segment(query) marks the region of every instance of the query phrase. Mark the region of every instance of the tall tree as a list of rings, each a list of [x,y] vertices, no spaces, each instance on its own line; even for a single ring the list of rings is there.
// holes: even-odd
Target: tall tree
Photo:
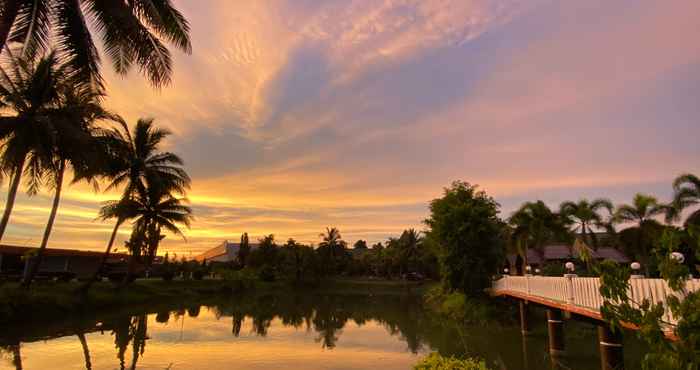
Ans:
[[[608,215],[613,213],[613,206],[609,199],[595,199],[591,202],[586,199],[582,199],[577,202],[568,201],[561,203],[559,213],[565,222],[570,223],[574,225],[573,232],[581,234],[582,240],[597,249],[598,245],[598,239],[592,226],[600,227],[604,224],[605,218],[600,214],[600,210],[607,210]]]
[[[118,120],[118,125],[106,131],[103,137],[109,152],[107,165],[103,175],[110,180],[107,190],[117,189],[123,187],[122,202],[108,202],[105,211],[100,213],[100,218],[104,220],[114,218],[116,221],[104,254],[98,266],[93,275],[81,289],[85,292],[96,281],[110,254],[119,228],[123,223],[136,215],[130,213],[132,209],[130,201],[140,192],[144,193],[149,186],[159,187],[163,191],[183,195],[190,186],[191,179],[183,168],[183,160],[177,155],[160,149],[165,139],[171,134],[168,130],[156,127],[151,119],[139,119],[135,125],[132,132],[123,120]]]
[[[402,273],[412,268],[416,268],[418,258],[420,254],[423,241],[423,237],[419,234],[422,234],[411,227],[410,229],[404,230],[399,239],[398,242],[400,250],[399,253],[401,274]]]
[[[241,236],[241,240],[238,254],[237,258],[239,263],[241,267],[245,267],[246,262],[247,258],[249,255],[251,250],[249,242],[249,238],[247,232],[244,232]]]
[[[61,64],[55,53],[50,54],[37,60],[10,56],[5,66],[0,67],[0,111],[3,115],[0,119],[0,134],[1,152],[0,165],[2,172],[10,174],[10,183],[5,207],[0,224],[0,239],[1,241],[9,221],[23,174],[27,175],[26,185],[29,195],[35,195],[40,187],[44,170],[53,164],[54,129],[48,117],[48,112],[59,102],[59,87],[67,72],[65,65]]]
[[[498,218],[499,204],[484,192],[465,182],[455,181],[451,187],[445,189],[443,197],[432,200],[430,204],[430,217],[425,222],[429,228],[428,234],[441,248],[440,259],[441,273],[446,290],[461,291],[469,295],[480,295],[490,283],[490,278],[496,271],[503,256],[503,243],[500,234],[503,224]]]
[[[541,250],[547,242],[563,237],[566,232],[566,229],[559,215],[551,210],[543,201],[539,200],[535,202],[527,202],[511,215],[508,222],[513,228],[511,235],[523,259],[525,267],[529,263],[527,255],[529,249]]]
[[[636,229],[636,250],[637,254],[645,268],[645,272],[648,276],[650,272],[649,264],[650,260],[650,251],[645,240],[645,234],[649,234],[650,230],[656,228],[659,223],[653,218],[659,215],[666,213],[668,208],[658,202],[658,200],[653,196],[637,193],[633,199],[632,204],[621,204],[616,208],[614,216],[615,221],[619,223],[630,223],[635,225]]]
[[[680,218],[681,214],[685,209],[694,207],[700,204],[700,178],[692,174],[686,173],[678,176],[673,182],[674,198],[670,208],[668,210],[666,215],[667,221],[675,220]],[[687,225],[691,224],[700,225],[700,209],[696,209],[687,216],[685,223]]]
[[[326,233],[320,233],[319,236],[323,239],[319,244],[318,251],[326,264],[324,265],[328,272],[335,272],[340,258],[342,258],[346,251],[347,243],[343,240],[339,230],[334,227],[326,228]]]
[[[169,84],[172,73],[172,63],[170,51],[162,41],[168,42],[183,52],[191,53],[191,46],[188,21],[168,0],[8,0],[0,2],[0,49],[16,43],[24,55],[33,55],[44,52],[51,45],[55,46],[59,54],[81,77],[83,81],[101,84],[100,65],[100,55],[93,40],[92,32],[99,33],[106,54],[110,57],[115,71],[124,76],[135,63],[154,86],[158,87]]]
[[[103,173],[106,148],[98,138],[102,129],[96,125],[99,121],[113,120],[115,116],[104,109],[101,104],[102,92],[94,90],[94,86],[74,81],[67,81],[59,87],[59,100],[56,107],[50,109],[47,113],[52,130],[51,135],[51,161],[43,170],[42,175],[48,177],[49,184],[54,190],[54,197],[51,210],[37,255],[29,265],[21,285],[29,286],[38,270],[50,237],[58,210],[63,186],[65,172],[69,166],[72,168],[73,182],[86,181],[93,184],[97,190],[96,178]],[[30,167],[32,162],[30,155]]]
[[[193,217],[191,208],[185,205],[188,199],[175,197],[167,188],[162,187],[156,182],[151,181],[145,190],[139,191],[132,199],[115,201],[117,204],[121,203],[130,208],[129,212],[132,216],[134,230],[143,242],[143,254],[146,259],[146,264],[150,265],[157,252],[160,241],[165,237],[161,232],[166,231],[174,235],[185,237],[180,228],[182,226],[189,228]],[[132,261],[138,258],[138,254],[132,253]],[[124,282],[129,282],[128,277]]]

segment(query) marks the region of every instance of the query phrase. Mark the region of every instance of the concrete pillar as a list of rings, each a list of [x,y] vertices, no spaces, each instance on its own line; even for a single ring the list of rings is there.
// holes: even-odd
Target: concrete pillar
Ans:
[[[521,329],[521,333],[524,335],[528,335],[530,331],[529,318],[530,315],[529,310],[529,306],[525,300],[519,300],[520,317]]]
[[[565,349],[564,332],[564,324],[561,310],[551,308],[547,310],[547,319],[548,335],[549,351],[552,356],[563,354]]]
[[[601,370],[615,370],[624,369],[622,336],[619,330],[613,333],[609,326],[606,324],[602,324],[597,327],[601,364]]]

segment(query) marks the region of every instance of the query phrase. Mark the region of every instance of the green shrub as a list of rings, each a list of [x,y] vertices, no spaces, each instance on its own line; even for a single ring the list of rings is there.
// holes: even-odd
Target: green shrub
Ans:
[[[258,273],[258,276],[260,280],[267,282],[271,282],[275,281],[276,278],[274,269],[271,265],[267,264],[264,264],[260,269]]]
[[[257,279],[256,275],[250,270],[246,268],[241,270],[223,270],[219,272],[220,275],[234,293],[239,292],[253,288]]]
[[[489,369],[484,361],[471,358],[461,359],[453,357],[445,357],[436,352],[433,352],[417,363],[414,367],[415,370],[489,370]]]

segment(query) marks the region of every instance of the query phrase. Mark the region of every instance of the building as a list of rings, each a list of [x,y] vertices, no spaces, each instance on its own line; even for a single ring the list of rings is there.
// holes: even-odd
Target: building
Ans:
[[[200,262],[204,261],[209,262],[229,262],[234,261],[237,259],[240,248],[240,243],[233,243],[226,240],[215,247],[195,256],[195,260]],[[250,243],[251,250],[256,249],[259,245],[256,243]]]
[[[103,252],[89,251],[84,251],[69,249],[46,248],[43,254],[41,263],[37,274],[44,277],[83,278],[91,276],[99,264],[104,254]],[[4,245],[0,245],[0,275],[19,278],[23,275],[31,260],[35,254],[38,248]],[[107,261],[108,265],[125,264],[130,255],[121,253],[112,253]]]
[[[532,268],[540,267],[549,263],[559,263],[563,264],[570,261],[580,260],[581,255],[580,246],[576,244],[572,245],[560,244],[545,245],[541,250],[527,249],[527,262]],[[592,259],[597,260],[604,260],[608,259],[620,263],[628,263],[632,260],[618,249],[611,247],[601,247],[597,249],[586,248]],[[509,254],[507,257],[509,267],[513,271],[522,272],[524,261],[521,255],[515,254]]]

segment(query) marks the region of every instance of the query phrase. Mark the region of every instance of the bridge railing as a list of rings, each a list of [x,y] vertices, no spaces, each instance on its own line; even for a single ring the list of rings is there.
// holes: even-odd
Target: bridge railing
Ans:
[[[586,309],[591,311],[598,312],[605,301],[599,292],[600,282],[598,278],[584,277],[578,277],[574,275],[569,275],[565,277],[524,276],[506,276],[494,282],[493,287],[494,293],[499,294],[510,292],[514,292],[524,296],[538,297],[562,304]],[[667,297],[671,294],[683,299],[683,292],[677,293],[670,289],[665,281],[661,279],[636,278],[631,280],[628,295],[633,302],[640,303],[645,299],[658,303],[663,303],[665,307],[664,321],[673,325],[677,322],[668,308]],[[689,279],[686,284],[686,292],[692,292],[700,290],[700,279]]]

